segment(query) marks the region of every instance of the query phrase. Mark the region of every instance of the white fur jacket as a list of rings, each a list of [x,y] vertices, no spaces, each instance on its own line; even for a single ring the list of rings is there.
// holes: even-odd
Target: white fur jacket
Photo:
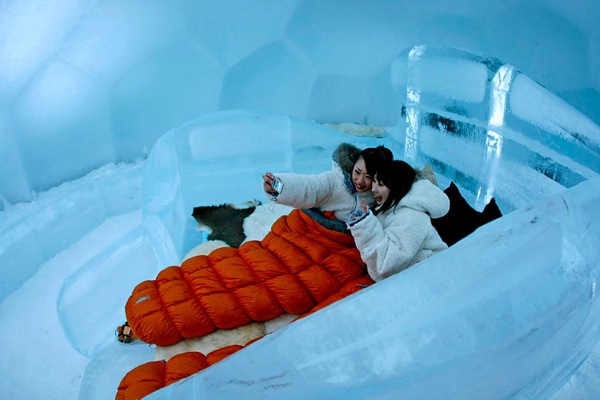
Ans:
[[[354,238],[363,260],[367,265],[370,277],[375,281],[379,281],[403,270],[415,264],[448,247],[441,239],[431,222],[431,218],[438,218],[443,216],[449,211],[449,199],[443,191],[426,179],[422,179],[413,183],[412,188],[396,206],[376,216],[369,211],[366,217],[349,228]]]
[[[302,209],[309,208],[317,208],[322,211],[332,211],[344,230],[344,222],[357,207],[362,205],[362,199],[369,206],[375,204],[373,192],[357,193],[352,178],[352,170],[361,150],[350,143],[340,143],[332,154],[333,166],[332,170],[320,174],[310,175],[287,173],[274,174],[283,182],[283,188],[278,196],[274,196],[266,192],[268,197],[275,200],[280,204]]]
[[[360,193],[356,192],[354,185],[351,179],[351,172],[345,172],[334,162],[332,170],[318,174],[310,175],[287,173],[279,173],[275,174],[283,183],[283,188],[281,192],[276,198],[277,203],[297,208],[318,208],[323,211],[333,211],[336,218],[341,221],[345,221],[356,208],[363,203],[361,202],[363,198],[368,206],[374,204],[374,196],[371,191]],[[267,193],[270,198],[274,197]]]

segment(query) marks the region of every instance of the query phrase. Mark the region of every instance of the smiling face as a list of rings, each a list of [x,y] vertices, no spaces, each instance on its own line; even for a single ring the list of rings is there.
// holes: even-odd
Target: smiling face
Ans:
[[[376,202],[379,205],[383,204],[388,198],[390,193],[390,189],[386,186],[381,181],[377,180],[377,176],[376,176],[373,182],[372,186],[372,190],[374,194]]]
[[[353,169],[352,174],[352,179],[354,184],[357,191],[361,193],[370,191],[372,187],[373,181],[373,177],[367,173],[367,171],[364,159],[361,156],[356,162]]]

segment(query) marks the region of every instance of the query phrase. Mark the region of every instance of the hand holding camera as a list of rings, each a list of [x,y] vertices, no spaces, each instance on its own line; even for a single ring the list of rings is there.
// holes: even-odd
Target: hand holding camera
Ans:
[[[263,187],[265,191],[273,195],[277,195],[281,193],[283,187],[283,183],[280,179],[276,177],[271,173],[267,172],[263,177]]]

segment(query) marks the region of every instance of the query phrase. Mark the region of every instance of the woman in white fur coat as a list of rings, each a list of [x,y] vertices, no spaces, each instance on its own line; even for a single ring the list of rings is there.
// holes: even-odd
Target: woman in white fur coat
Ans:
[[[347,222],[363,260],[367,264],[369,276],[376,282],[399,272],[447,248],[432,224],[430,219],[444,216],[449,210],[449,199],[443,191],[426,179],[415,180],[416,171],[404,161],[393,161],[387,167],[378,170],[372,188],[377,205],[369,210],[366,203],[352,214]]]
[[[360,207],[363,201],[369,206],[375,204],[374,195],[371,190],[374,176],[381,164],[389,162],[393,159],[392,151],[383,146],[365,149],[361,151],[352,145],[343,142],[335,151],[333,155],[334,166],[332,170],[319,174],[311,175],[288,173],[278,173],[277,177],[282,184],[280,188],[275,187],[275,176],[268,171],[263,177],[263,187],[268,196],[277,203],[301,209],[316,208],[322,211],[331,211],[339,221],[345,221],[353,211]]]

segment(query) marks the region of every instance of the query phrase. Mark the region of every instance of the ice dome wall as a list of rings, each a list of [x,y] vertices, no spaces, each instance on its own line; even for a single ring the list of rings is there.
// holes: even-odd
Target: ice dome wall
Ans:
[[[108,162],[129,161],[145,156],[157,138],[169,129],[201,115],[223,109],[257,109],[326,122],[351,122],[392,125],[398,120],[401,98],[390,83],[390,64],[402,50],[419,43],[451,46],[491,54],[517,67],[599,123],[600,53],[600,30],[596,25],[600,12],[595,0],[580,0],[568,3],[558,0],[534,1],[386,1],[366,0],[330,1],[289,0],[245,2],[230,0],[220,1],[64,0],[49,2],[41,0],[1,0],[0,11],[0,211],[14,203],[33,200],[34,194],[78,177]]]
[[[352,122],[392,126],[397,123],[406,92],[389,70],[397,56],[417,43],[462,48],[494,56],[516,67],[579,109],[596,122],[600,122],[598,9],[595,0],[567,2],[557,1],[422,1],[362,0],[334,1],[282,0],[260,1],[52,0],[0,0],[0,161],[0,305],[14,291],[52,257],[55,261],[49,274],[56,280],[60,278],[60,253],[110,217],[139,209],[141,180],[140,162],[116,166],[110,163],[143,158],[163,134],[192,120],[226,109],[255,109],[324,122]],[[45,383],[51,381],[62,390],[77,393],[81,371],[58,368],[65,380],[54,379],[52,374],[36,377],[37,358],[31,364],[7,365],[15,375],[36,376],[34,391],[48,392]],[[117,247],[112,243],[88,255],[93,258],[66,279],[82,276]],[[45,340],[29,340],[31,354],[47,358],[46,351],[38,352],[51,330],[44,324],[34,332]],[[133,223],[123,228],[123,236],[109,234],[118,246],[127,247],[139,232]],[[45,324],[55,323],[53,294],[42,300]],[[116,385],[102,385],[86,367],[87,387],[112,390]],[[95,295],[115,300],[115,289],[97,280],[90,287],[110,290],[109,296],[97,291]],[[52,347],[59,354],[63,331],[59,330]],[[580,357],[592,342],[581,341],[575,356]],[[108,306],[104,301],[106,309],[122,309],[122,300]],[[102,165],[79,182],[73,180]],[[77,303],[73,310],[86,310],[86,304]],[[68,357],[66,363],[72,366],[80,360]],[[70,327],[83,327],[81,318]],[[514,96],[510,98],[536,99],[532,96]],[[588,223],[587,215],[574,221]],[[526,101],[518,108],[529,112]],[[597,331],[586,330],[589,340]],[[586,314],[586,309],[575,306],[576,311]],[[557,109],[538,106],[551,113]],[[27,313],[32,322],[37,313]],[[53,291],[44,284],[44,293]],[[17,343],[24,338],[16,333]]]

